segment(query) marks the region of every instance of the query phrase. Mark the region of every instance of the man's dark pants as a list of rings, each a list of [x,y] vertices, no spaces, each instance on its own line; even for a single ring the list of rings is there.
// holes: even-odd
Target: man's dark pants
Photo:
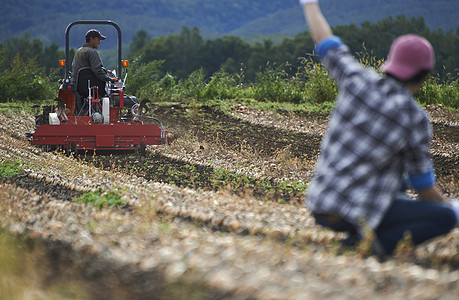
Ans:
[[[412,242],[416,245],[435,237],[450,232],[455,226],[457,222],[456,217],[452,209],[447,205],[429,201],[411,200],[405,194],[401,194],[396,197],[375,232],[387,255],[392,254],[396,247],[399,241],[403,239],[406,232],[411,233]],[[351,244],[358,241],[361,237],[353,224],[343,219],[333,219],[328,216],[315,214],[316,223],[339,232],[349,232],[349,237],[345,242]]]

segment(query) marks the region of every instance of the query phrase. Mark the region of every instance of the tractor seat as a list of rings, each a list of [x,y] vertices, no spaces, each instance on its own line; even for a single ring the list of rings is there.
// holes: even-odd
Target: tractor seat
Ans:
[[[99,99],[106,95],[106,89],[105,91],[106,82],[101,80],[97,78],[93,72],[90,67],[86,67],[79,70],[76,80],[76,86],[78,95],[82,98],[86,98],[89,96],[88,83],[88,79],[90,82],[90,87],[98,86]]]

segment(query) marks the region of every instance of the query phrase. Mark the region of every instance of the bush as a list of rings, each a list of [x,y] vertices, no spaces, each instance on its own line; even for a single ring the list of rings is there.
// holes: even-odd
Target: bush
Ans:
[[[304,97],[307,102],[317,104],[321,104],[329,102],[334,102],[337,95],[337,87],[334,81],[328,73],[324,66],[320,63],[314,62],[312,58],[308,59],[302,59],[302,63],[303,67],[299,71],[298,77],[305,78],[299,82],[304,91]]]
[[[442,104],[447,107],[455,109],[459,109],[459,88],[458,75],[455,79],[451,79],[442,82],[437,75],[436,77],[430,76],[429,77],[416,96],[417,101],[423,105],[438,104]]]
[[[38,67],[35,59],[29,59],[26,61],[22,59],[19,55],[16,55],[12,62],[10,67],[4,70],[0,76],[0,100],[40,100],[52,98],[53,94],[57,89],[57,84],[51,84],[49,77],[43,75],[44,73],[44,68]]]
[[[237,98],[238,92],[236,79],[231,74],[227,73],[221,70],[214,74],[211,78],[210,82],[206,85],[202,93],[202,98],[206,100],[219,99],[217,100],[228,99],[232,99]]]
[[[257,73],[255,85],[253,85],[253,97],[258,100],[263,101],[291,102],[296,103],[302,103],[304,98],[302,89],[295,86],[295,82],[290,80],[288,75],[283,66],[276,68],[268,67],[265,71]]]
[[[155,90],[157,81],[161,78],[161,73],[160,68],[165,61],[152,61],[146,64],[140,64],[134,61],[130,69],[128,79],[126,83],[126,92],[130,94],[134,95],[139,98],[150,98],[151,91]]]
[[[140,89],[139,97],[143,98],[152,99],[160,101],[170,101],[174,99],[176,92],[176,86],[177,88],[176,79],[172,74],[167,74],[158,81],[152,82]]]
[[[177,78],[171,74],[167,73],[158,83],[155,95],[156,98],[164,100],[172,100],[176,91],[177,83]]]
[[[179,81],[177,89],[177,96],[179,100],[183,99],[184,100],[192,100],[194,101],[203,99],[202,94],[206,86],[206,77],[204,72],[202,68],[191,73],[187,79]]]

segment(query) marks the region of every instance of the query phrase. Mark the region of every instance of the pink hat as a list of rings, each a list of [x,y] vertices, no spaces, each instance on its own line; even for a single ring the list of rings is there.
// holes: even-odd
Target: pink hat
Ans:
[[[380,68],[381,71],[392,75],[401,80],[409,80],[419,73],[420,71],[425,70],[429,71],[434,68],[435,60],[433,48],[429,41],[424,38],[414,34],[408,34],[399,37],[392,43],[388,58],[384,64]]]

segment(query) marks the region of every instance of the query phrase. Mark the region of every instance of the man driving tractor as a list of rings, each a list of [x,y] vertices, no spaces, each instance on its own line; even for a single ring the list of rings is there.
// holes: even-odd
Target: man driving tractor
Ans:
[[[72,64],[72,83],[76,83],[76,78],[80,69],[89,67],[93,72],[97,78],[103,81],[107,81],[116,82],[117,78],[113,76],[110,76],[106,69],[104,67],[101,59],[98,53],[95,49],[98,49],[101,41],[107,39],[98,30],[92,29],[86,33],[86,43],[76,51]]]
[[[99,47],[101,40],[107,39],[97,29],[90,29],[86,34],[86,43],[76,51],[72,64],[72,68],[71,81],[73,84],[77,84],[79,73],[82,69],[90,69],[95,77],[95,82],[93,83],[99,87],[99,95],[102,96],[105,94],[105,82],[116,82],[118,79],[107,71],[104,67],[98,52],[95,50]],[[84,97],[78,97],[77,104],[77,108],[79,109],[83,106],[82,99]],[[79,78],[83,83],[87,82],[87,78]]]

